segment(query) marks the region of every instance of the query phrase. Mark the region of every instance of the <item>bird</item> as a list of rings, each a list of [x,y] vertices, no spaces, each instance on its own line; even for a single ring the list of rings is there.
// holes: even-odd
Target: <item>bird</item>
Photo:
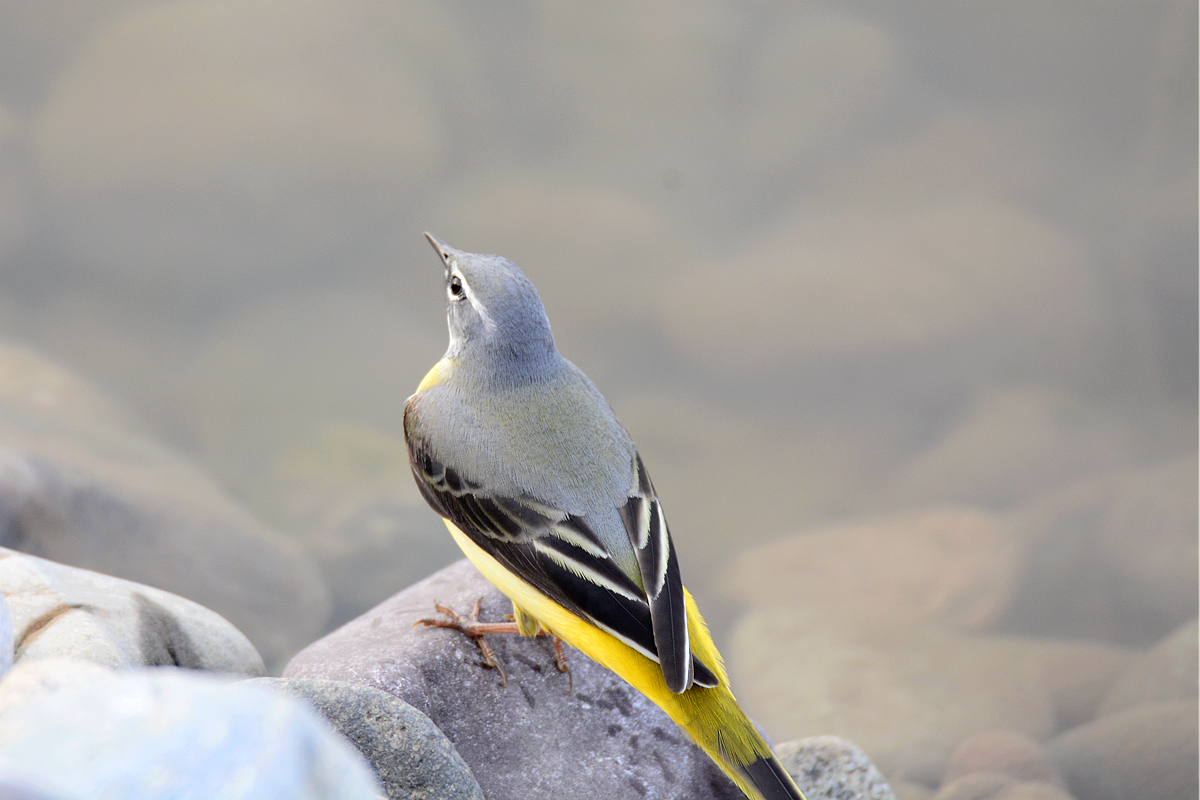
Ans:
[[[453,539],[479,571],[512,601],[514,622],[478,624],[454,614],[450,622],[425,621],[473,634],[503,630],[528,636],[548,632],[608,668],[663,709],[752,800],[804,800],[804,796],[734,698],[721,657],[692,596],[683,586],[678,558],[658,496],[633,440],[595,385],[557,349],[544,306],[532,282],[508,258],[458,251],[426,232],[445,269],[449,347],[404,404],[403,427],[412,473],[422,497],[442,518]]]

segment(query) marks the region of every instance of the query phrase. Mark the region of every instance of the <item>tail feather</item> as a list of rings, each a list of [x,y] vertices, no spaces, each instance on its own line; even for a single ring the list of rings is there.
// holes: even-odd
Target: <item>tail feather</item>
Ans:
[[[777,758],[773,756],[759,759],[740,768],[743,777],[758,793],[761,800],[805,800],[804,794],[800,791]]]

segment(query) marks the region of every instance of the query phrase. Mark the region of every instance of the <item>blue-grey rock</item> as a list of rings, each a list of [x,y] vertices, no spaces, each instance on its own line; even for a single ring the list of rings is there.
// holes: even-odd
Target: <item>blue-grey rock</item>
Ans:
[[[53,657],[73,657],[112,667],[172,666],[256,676],[265,673],[263,661],[249,640],[224,618],[196,603],[155,588],[0,548],[0,592],[12,617],[13,642],[10,648],[18,662]]]
[[[785,768],[803,789],[807,800],[843,800],[848,797],[857,800],[895,800],[895,795],[881,772],[861,749],[850,741],[834,736],[818,736],[782,743],[775,747],[776,754]]]
[[[259,678],[247,682],[251,685],[267,686],[306,700],[335,728],[354,744],[374,768],[389,800],[483,800],[483,795],[469,768],[447,738],[427,716],[402,700],[376,688],[346,682],[315,679]]]
[[[550,640],[509,635],[492,636],[488,639],[507,674],[507,685],[496,670],[484,666],[477,645],[459,632],[413,625],[419,618],[435,616],[434,599],[466,613],[482,597],[481,619],[496,622],[511,611],[511,603],[463,559],[402,592],[299,652],[284,670],[284,677],[340,680],[375,687],[404,700],[429,717],[450,740],[470,768],[488,800],[595,800],[741,800],[742,794],[666,714],[620,678],[573,649],[566,647],[571,676],[557,672]]]
[[[228,683],[208,675],[172,668],[115,672],[91,665],[81,681],[77,662],[48,660],[18,664],[0,687],[0,696],[7,681],[42,687],[0,705],[0,787],[13,786],[51,797],[115,800],[373,800],[383,797],[373,774],[359,753],[304,702],[244,683]]]

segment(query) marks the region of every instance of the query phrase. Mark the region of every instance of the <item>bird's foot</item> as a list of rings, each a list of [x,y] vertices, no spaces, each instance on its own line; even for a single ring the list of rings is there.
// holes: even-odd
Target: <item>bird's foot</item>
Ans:
[[[485,666],[496,669],[500,673],[503,683],[507,686],[507,676],[494,651],[484,637],[491,634],[520,634],[521,630],[518,623],[512,615],[505,615],[505,622],[492,623],[482,622],[478,619],[481,609],[481,598],[476,600],[469,617],[460,614],[450,607],[435,600],[434,604],[435,610],[446,618],[422,618],[414,624],[453,629],[462,633],[475,641],[484,659]],[[567,674],[568,680],[569,692],[573,691],[573,677],[566,656],[562,640],[542,627],[536,636],[549,636],[555,653],[555,666],[559,672]]]
[[[420,619],[414,624],[454,629],[459,631],[475,641],[481,652],[486,666],[498,670],[502,678],[503,684],[507,685],[507,676],[494,651],[484,637],[490,634],[519,634],[516,622],[487,623],[479,621],[481,598],[475,601],[470,617],[465,617],[450,607],[435,601],[434,606],[436,611],[446,617],[445,619],[429,618]]]

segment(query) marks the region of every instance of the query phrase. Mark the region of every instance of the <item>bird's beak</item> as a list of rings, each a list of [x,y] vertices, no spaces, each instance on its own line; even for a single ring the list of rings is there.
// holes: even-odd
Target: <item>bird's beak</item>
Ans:
[[[425,231],[424,235],[433,247],[445,264],[448,266],[451,258],[459,252],[450,247],[431,233]]]

